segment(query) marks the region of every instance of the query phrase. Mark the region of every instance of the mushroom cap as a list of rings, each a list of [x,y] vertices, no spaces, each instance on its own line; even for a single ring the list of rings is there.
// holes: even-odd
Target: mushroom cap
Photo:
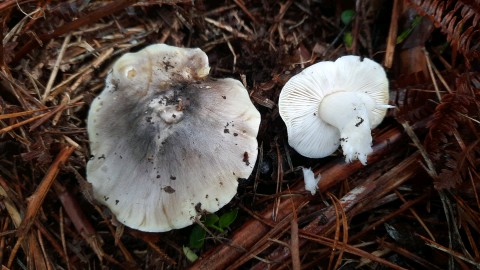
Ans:
[[[320,158],[332,154],[339,146],[340,133],[339,129],[323,121],[318,115],[319,106],[323,98],[328,95],[340,91],[366,93],[374,100],[376,106],[370,113],[370,125],[372,129],[382,122],[388,108],[382,105],[388,104],[389,95],[388,88],[388,81],[384,69],[377,63],[367,58],[361,58],[357,56],[349,55],[338,58],[335,62],[329,61],[320,62],[306,68],[301,72],[290,79],[284,86],[279,97],[279,112],[286,125],[289,143],[298,153],[311,158]]]
[[[92,156],[87,165],[87,179],[92,185],[95,199],[109,208],[118,221],[132,228],[144,231],[161,232],[185,227],[191,224],[198,215],[204,212],[215,212],[230,201],[236,193],[239,178],[248,178],[252,171],[257,157],[257,134],[261,116],[250,100],[247,91],[239,81],[232,79],[200,79],[208,75],[208,59],[205,53],[199,49],[188,49],[159,44],[150,46],[138,52],[126,54],[117,60],[106,80],[105,90],[92,102],[88,118],[88,132]]]

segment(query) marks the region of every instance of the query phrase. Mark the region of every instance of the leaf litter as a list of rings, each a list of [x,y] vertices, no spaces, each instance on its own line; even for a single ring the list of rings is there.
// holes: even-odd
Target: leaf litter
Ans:
[[[478,41],[480,6],[465,0],[444,4],[438,0],[406,1],[254,1],[244,0],[222,1],[151,0],[91,1],[75,0],[61,1],[7,0],[0,3],[1,36],[0,59],[0,260],[4,269],[82,269],[91,268],[148,269],[286,269],[354,269],[447,269],[480,267],[479,237],[480,211],[479,135],[480,87]],[[177,46],[202,48],[209,56],[212,76],[240,78],[263,117],[259,133],[260,156],[251,178],[241,181],[237,197],[218,214],[239,209],[236,219],[222,233],[210,232],[201,247],[194,250],[199,256],[192,264],[183,253],[193,227],[161,234],[145,233],[113,225],[110,213],[91,200],[89,185],[85,178],[85,166],[90,156],[85,121],[90,103],[103,88],[104,80],[113,61],[125,52],[136,51],[149,44],[161,42]],[[315,62],[334,59],[347,54],[363,55],[390,66],[391,104],[397,106],[374,132],[374,150],[366,167],[358,163],[345,164],[339,152],[325,159],[305,159],[288,146],[285,126],[279,117],[277,103],[280,90],[289,78]],[[304,189],[302,167],[311,168],[314,174],[322,177],[315,195]],[[355,14],[347,26],[340,20],[343,11]]]

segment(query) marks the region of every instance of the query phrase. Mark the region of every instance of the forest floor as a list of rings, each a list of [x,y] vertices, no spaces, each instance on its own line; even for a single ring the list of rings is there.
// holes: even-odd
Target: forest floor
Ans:
[[[439,0],[349,0],[255,1],[251,0],[199,1],[184,0],[104,1],[0,0],[1,40],[0,55],[0,260],[3,269],[412,269],[480,269],[480,52],[480,2],[476,0],[443,1]],[[115,60],[122,55],[155,43],[201,48],[208,55],[213,78],[234,78],[243,82],[262,118],[258,135],[259,153],[252,176],[241,182],[236,197],[215,215],[229,218],[228,225],[219,229],[206,223],[207,234],[199,224],[163,233],[145,233],[122,226],[114,226],[108,209],[92,200],[85,167],[90,155],[86,121],[91,102],[103,89],[106,76]],[[278,111],[278,96],[284,84],[303,69],[319,61],[331,61],[350,54],[371,58],[385,67],[390,83],[390,104],[395,106],[373,133],[373,150],[366,167],[358,162],[345,163],[341,149],[325,159],[304,158],[288,145],[287,131]],[[302,167],[310,168],[321,177],[315,196],[304,190]],[[193,241],[198,234],[202,237],[200,246]]]

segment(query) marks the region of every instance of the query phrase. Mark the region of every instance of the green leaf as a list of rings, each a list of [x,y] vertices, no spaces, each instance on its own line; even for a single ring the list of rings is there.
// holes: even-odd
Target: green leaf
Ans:
[[[419,25],[423,17],[421,16],[416,16],[413,21],[410,27],[398,35],[396,40],[396,44],[400,44],[401,43],[406,39],[408,38],[408,37],[415,28],[416,27]]]
[[[200,226],[197,223],[192,229],[190,236],[189,243],[190,248],[195,248],[199,249],[199,248],[203,247],[206,235],[206,231]]]
[[[219,218],[218,226],[223,229],[227,228],[228,227],[233,223],[236,218],[238,213],[238,209],[234,209],[224,214]]]
[[[341,14],[341,21],[342,21],[344,25],[348,25],[353,19],[353,18],[355,15],[355,11],[351,9],[350,9],[343,11]]]
[[[215,214],[208,214],[205,218],[204,225],[210,227],[214,225],[219,219],[219,217]]]
[[[197,261],[198,257],[195,252],[194,252],[188,247],[183,246],[183,251],[187,259],[191,262]]]
[[[212,228],[220,232],[223,232],[223,229],[219,227],[218,227],[216,223],[218,222],[219,218],[216,214],[210,214],[204,217],[203,224],[208,227],[211,228]]]
[[[345,32],[343,39],[344,42],[346,47],[349,48],[352,46],[353,42],[353,36],[351,32]]]

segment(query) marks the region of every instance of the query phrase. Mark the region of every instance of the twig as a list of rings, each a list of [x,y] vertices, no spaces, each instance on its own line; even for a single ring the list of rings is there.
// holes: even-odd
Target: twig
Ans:
[[[67,269],[70,270],[71,267],[70,266],[69,256],[68,255],[66,242],[64,228],[64,223],[63,210],[61,207],[59,210],[59,217],[60,233],[61,241],[63,249],[65,260],[66,258]]]
[[[47,262],[43,256],[43,254],[39,243],[33,230],[32,231],[25,232],[24,237],[26,237],[26,242],[25,246],[26,248],[25,252],[27,253],[27,257],[31,258],[31,260],[27,261],[27,267],[30,269],[42,269],[49,270]]]
[[[480,263],[472,260],[459,253],[455,251],[450,248],[445,247],[421,235],[418,235],[421,239],[425,241],[427,245],[436,249],[444,252],[452,256],[460,259],[468,263],[469,263],[478,268],[480,268]]]
[[[174,260],[170,257],[161,249],[151,241],[146,241],[149,246],[164,260],[169,264],[171,265],[175,265],[177,264],[175,260]]]
[[[430,75],[432,80],[435,91],[437,95],[438,100],[441,101],[442,99],[439,88],[438,87],[437,82],[433,73],[431,60],[429,56],[429,54],[425,48],[423,48],[423,51],[425,56],[428,69]]]
[[[43,117],[49,114],[47,113],[43,113],[45,114],[38,115],[23,121],[17,123],[6,127],[2,129],[0,129],[0,134],[2,134],[10,131],[18,127],[22,126],[31,122],[35,120]]]
[[[282,157],[277,140],[275,140],[275,146],[277,159],[277,163],[276,184],[276,190],[275,194],[278,194],[282,192],[281,188],[282,186],[281,184],[283,180],[283,172]],[[281,200],[281,196],[276,196],[276,197],[273,204],[272,213],[272,220],[277,222],[278,210]]]
[[[86,15],[81,15],[78,19],[71,22],[65,24],[57,29],[51,33],[46,33],[39,36],[40,41],[44,42],[67,33],[82,26],[93,23],[98,20],[106,16],[108,16],[125,8],[131,5],[137,1],[135,0],[122,0],[120,1],[115,1]],[[12,62],[16,63],[34,48],[39,44],[35,40],[30,39],[16,54]]]
[[[428,193],[424,193],[423,195],[419,197],[409,201],[405,203],[395,211],[390,213],[387,215],[383,216],[377,221],[372,223],[363,229],[362,231],[355,235],[351,237],[350,241],[354,241],[364,235],[368,232],[377,228],[382,224],[396,217],[400,214],[406,211],[412,207],[414,205],[426,199],[429,195]],[[416,171],[415,169],[411,171]]]
[[[210,18],[207,17],[203,19],[205,20],[205,21],[217,27],[233,34],[233,35],[248,41],[249,40],[251,40],[252,39],[248,36],[234,29],[230,26],[214,20]]]
[[[420,152],[427,165],[426,171],[433,179],[437,179],[438,175],[435,169],[435,167],[433,163],[425,149],[417,136],[408,122],[403,122],[401,123],[404,128],[406,132]]]
[[[65,211],[73,224],[75,228],[79,233],[86,241],[90,246],[100,260],[102,260],[104,253],[99,242],[99,237],[91,224],[85,215],[78,202],[72,194],[63,186],[59,182],[54,182],[53,187]],[[67,254],[66,249],[65,250],[65,254]]]
[[[0,115],[0,120],[5,119],[14,118],[26,115],[29,115],[34,113],[58,108],[58,106],[53,106],[55,107],[48,107],[40,109],[34,110],[25,111],[13,113],[5,114]]]
[[[70,41],[71,35],[72,34],[68,34],[65,38],[58,55],[48,81],[45,90],[44,94],[41,100],[44,104],[49,94],[52,87],[57,74],[60,67],[60,64],[65,53],[67,47]]]
[[[414,209],[411,208],[409,209],[412,214],[417,220],[427,233],[432,240],[435,241],[437,241],[436,240],[432,232],[430,231],[425,223],[420,217]],[[397,190],[395,190],[395,193],[398,197],[404,204],[407,203],[407,202],[400,192]]]
[[[116,235],[116,232],[119,230],[114,229],[112,224],[110,220],[98,205],[94,205],[95,210],[101,215],[107,225],[110,232],[114,237],[115,240],[115,244],[118,248],[127,261],[131,266],[135,265],[135,261],[133,256],[132,255],[123,243]],[[112,258],[111,258],[105,254],[103,254],[103,258],[104,258],[115,263],[115,264],[119,264],[117,261]],[[123,226],[119,226],[117,227],[121,227]]]
[[[234,3],[238,5],[242,10],[254,23],[258,25],[259,23],[257,19],[252,15],[246,7],[244,1],[242,0],[234,0]]]
[[[283,218],[283,219],[278,221],[273,227],[268,226],[271,228],[265,234],[261,236],[259,240],[251,246],[249,250],[246,249],[237,245],[233,246],[238,250],[240,255],[244,255],[237,259],[233,264],[229,265],[227,269],[237,269],[246,262],[252,258],[255,258],[264,263],[269,264],[272,262],[265,259],[259,259],[256,255],[265,250],[270,246],[271,239],[277,238],[287,232],[289,228],[288,227],[292,218],[292,214],[290,213]],[[295,205],[296,210],[301,206]],[[251,270],[256,270],[255,268],[251,268]]]
[[[106,60],[111,56],[114,51],[114,49],[113,48],[109,48],[104,51],[91,63],[90,63],[77,72],[73,75],[64,80],[52,89],[51,92],[49,99],[53,98],[64,91],[66,85],[79,76],[81,76],[80,77],[74,85],[76,85],[78,81],[79,81],[86,75],[91,73],[96,69]],[[71,89],[72,92],[75,89]]]
[[[332,194],[328,194],[332,200],[332,204],[335,209],[336,221],[335,239],[334,240],[333,250],[337,250],[338,242],[339,244],[340,224],[343,231],[342,240],[344,245],[347,245],[348,239],[348,225],[346,213],[341,201]],[[338,269],[342,260],[343,254],[345,250],[344,250],[343,246],[341,246],[336,262],[332,269]],[[331,257],[333,260],[334,251]],[[340,217],[339,214],[337,214],[340,213]]]
[[[299,270],[301,269],[301,265],[299,251],[299,247],[298,222],[296,210],[293,203],[292,204],[292,209],[293,217],[290,223],[291,237],[290,248],[292,260],[292,266],[293,270]]]
[[[51,247],[53,247],[53,250],[59,254],[63,254],[63,250],[60,244],[58,243],[56,238],[46,229],[42,223],[38,221],[38,218],[35,222],[35,226],[42,235],[44,237],[49,241]]]
[[[11,198],[10,199],[9,192],[5,189],[10,189],[10,185],[4,180],[0,174],[0,195],[2,199],[2,203],[5,208],[6,209],[9,216],[12,221],[15,228],[19,227],[21,223],[21,216],[20,212],[15,204]]]
[[[225,41],[227,44],[229,49],[232,54],[233,58],[233,62],[232,73],[236,73],[235,72],[237,61],[237,57],[234,49],[229,40],[228,40],[226,35],[224,34],[223,34]]]
[[[43,240],[40,230],[37,230],[37,237],[44,260],[47,266],[47,270],[52,270],[52,267],[50,261],[49,262],[48,257]],[[33,237],[33,234],[32,235]]]
[[[402,270],[406,270],[406,269],[390,262],[390,261],[381,258],[360,249],[344,243],[340,242],[339,245],[348,253],[356,255],[360,257],[367,258],[378,263],[391,268],[391,269]],[[306,239],[331,247],[333,246],[333,240],[323,236],[321,236],[304,231],[299,231],[302,238]]]
[[[60,112],[66,109],[70,106],[81,105],[79,104],[74,104],[74,102],[76,102],[82,99],[83,97],[84,96],[79,96],[72,100],[71,100],[69,104],[63,103],[56,107],[51,111],[41,115],[43,116],[35,123],[30,126],[29,131],[31,131],[35,129],[44,123],[50,118],[59,112]]]
[[[31,227],[34,222],[37,215],[43,202],[61,167],[68,159],[75,149],[75,147],[69,146],[65,146],[57,156],[55,160],[52,164],[36,190],[30,197],[28,201],[28,206],[26,211],[25,216],[20,225],[18,229],[18,238],[16,243],[11,253],[6,267],[10,268],[11,267],[19,247],[30,230]]]
[[[355,10],[356,16],[355,14],[352,30],[352,34],[353,38],[352,43],[350,49],[353,53],[354,54],[358,54],[358,41],[360,33],[360,20],[365,17],[364,16],[362,11],[361,4],[362,0],[355,0]]]
[[[382,240],[381,242],[380,240],[380,245],[392,250],[393,251],[419,264],[425,269],[431,269],[442,270],[442,268],[440,268],[427,260],[420,257],[410,252],[409,251],[394,244],[386,242]]]
[[[389,69],[392,67],[395,49],[396,43],[397,34],[398,26],[399,14],[401,9],[402,1],[396,0],[394,0],[391,19],[388,37],[387,40],[387,44],[384,63],[385,67]]]

